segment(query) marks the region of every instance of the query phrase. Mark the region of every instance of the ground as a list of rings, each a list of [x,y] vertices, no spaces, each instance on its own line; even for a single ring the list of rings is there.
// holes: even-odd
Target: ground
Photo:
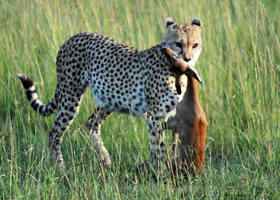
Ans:
[[[280,56],[280,23],[278,17],[279,0],[259,1],[226,0],[222,1],[208,1],[204,0],[192,1],[177,0],[173,1],[109,1],[88,0],[67,2],[59,1],[48,2],[15,0],[0,2],[0,149],[0,195],[1,199],[90,199],[278,199],[280,195],[279,185],[280,181]],[[44,118],[32,111],[16,78],[16,73],[24,72],[34,79],[41,97],[46,101],[52,97],[55,87],[55,59],[59,46],[70,36],[80,31],[99,32],[141,49],[147,48],[158,42],[163,32],[163,24],[165,16],[171,16],[179,22],[189,21],[193,16],[201,18],[203,29],[203,52],[197,66],[205,81],[205,85],[201,92],[201,100],[209,121],[208,142],[206,152],[206,168],[201,176],[184,179],[178,177],[176,185],[169,177],[156,182],[151,177],[135,178],[134,165],[148,158],[148,148],[147,129],[142,119],[126,115],[114,114],[105,123],[102,129],[105,143],[112,156],[113,168],[105,172],[100,170],[89,138],[85,133],[83,125],[94,108],[89,90],[82,104],[80,114],[64,138],[63,148],[71,186],[58,177],[49,158],[47,134],[54,118]]]

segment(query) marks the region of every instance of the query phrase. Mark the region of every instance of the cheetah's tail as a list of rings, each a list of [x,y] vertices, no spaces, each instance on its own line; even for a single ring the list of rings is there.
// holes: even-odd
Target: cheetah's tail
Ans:
[[[42,102],[38,97],[34,83],[30,78],[25,75],[21,74],[19,74],[16,76],[20,79],[23,86],[25,90],[26,95],[28,100],[31,104],[32,108],[40,114],[44,116],[47,116],[53,113],[57,109],[57,105],[54,97],[48,104],[43,104]]]

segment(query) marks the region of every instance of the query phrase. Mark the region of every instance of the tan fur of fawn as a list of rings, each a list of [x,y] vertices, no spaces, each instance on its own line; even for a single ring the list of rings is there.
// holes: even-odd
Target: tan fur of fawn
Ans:
[[[167,121],[167,127],[173,130],[174,134],[174,140],[179,140],[176,148],[179,154],[169,165],[174,173],[182,172],[186,172],[191,174],[198,173],[203,169],[205,157],[205,149],[207,133],[207,128],[208,124],[207,120],[206,115],[200,103],[199,95],[200,85],[199,80],[201,80],[198,74],[188,69],[189,67],[187,63],[182,59],[174,56],[173,52],[170,48],[165,49],[166,53],[174,62],[174,67],[178,69],[182,72],[187,75],[188,80],[187,89],[184,96],[183,100],[177,105],[176,110],[176,115]]]

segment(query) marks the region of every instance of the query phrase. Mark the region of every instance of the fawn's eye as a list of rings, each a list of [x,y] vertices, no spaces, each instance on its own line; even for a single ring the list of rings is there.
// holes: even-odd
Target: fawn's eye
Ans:
[[[180,48],[184,47],[183,46],[181,42],[177,42],[175,43],[176,47]]]
[[[193,46],[193,48],[196,48],[198,45],[198,43],[195,43]]]

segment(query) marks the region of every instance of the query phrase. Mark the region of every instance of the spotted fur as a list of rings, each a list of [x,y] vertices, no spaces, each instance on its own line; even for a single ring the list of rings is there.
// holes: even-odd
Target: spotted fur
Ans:
[[[53,126],[49,134],[49,143],[53,158],[61,168],[64,168],[64,163],[61,151],[61,139],[64,132],[70,125],[78,111],[80,103],[86,88],[90,88],[96,103],[96,109],[89,118],[87,124],[94,146],[99,157],[104,166],[109,166],[111,162],[109,154],[104,145],[101,136],[100,128],[103,121],[113,112],[122,112],[145,116],[147,122],[149,127],[150,137],[150,148],[151,158],[154,163],[163,159],[165,149],[163,139],[163,131],[161,125],[161,120],[165,118],[170,112],[174,111],[177,104],[182,98],[182,94],[178,94],[176,89],[175,82],[176,74],[170,70],[172,64],[163,52],[163,47],[167,46],[171,48],[180,55],[184,55],[184,48],[177,48],[175,44],[181,42],[183,47],[187,44],[188,30],[185,28],[198,25],[178,25],[173,21],[169,20],[166,24],[167,32],[164,39],[161,43],[143,51],[138,50],[117,42],[112,39],[97,33],[80,33],[70,38],[63,44],[59,50],[56,61],[57,69],[57,85],[54,97],[48,104],[43,104],[38,98],[35,87],[32,80],[24,75],[18,75],[25,89],[27,97],[30,102],[33,109],[46,116],[56,111],[56,118]]]

